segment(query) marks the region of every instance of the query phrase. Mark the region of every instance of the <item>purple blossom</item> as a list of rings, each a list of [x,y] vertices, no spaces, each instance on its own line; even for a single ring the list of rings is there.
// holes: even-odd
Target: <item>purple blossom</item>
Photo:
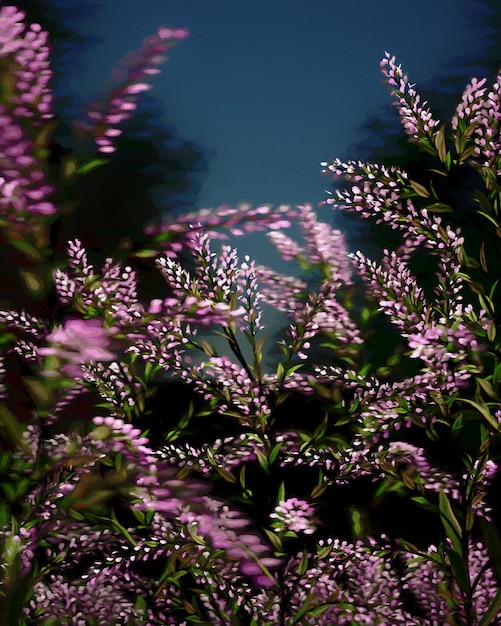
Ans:
[[[112,361],[116,355],[108,350],[109,338],[114,329],[105,329],[100,320],[91,320],[69,319],[62,326],[53,330],[46,338],[50,345],[46,347],[39,348],[38,353],[42,356],[54,356],[64,362],[62,370],[72,377],[82,377],[81,365],[92,361]]]
[[[13,115],[18,118],[30,118],[33,125],[41,126],[44,121],[52,118],[52,96],[47,86],[52,76],[52,72],[48,59],[50,49],[47,45],[48,33],[42,30],[41,26],[37,23],[26,26],[22,21],[26,14],[13,6],[5,6],[0,9],[0,57],[13,57],[15,64],[15,68],[10,70],[15,78],[15,88],[9,99],[13,105]]]
[[[159,225],[151,224],[147,225],[144,230],[145,234],[153,238],[156,247],[160,248],[166,256],[176,259],[184,249],[192,249],[195,244],[194,233],[203,234],[209,232],[212,239],[228,240],[229,235],[239,236],[269,229],[276,230],[290,227],[291,221],[298,215],[298,211],[287,205],[283,205],[272,208],[268,206],[251,207],[247,204],[242,204],[237,207],[220,206],[214,209],[202,209],[196,212],[187,213],[174,217],[166,216]]]
[[[138,51],[129,54],[122,62],[123,67],[114,72],[114,79],[121,84],[114,88],[103,107],[98,103],[92,103],[87,114],[90,122],[76,122],[75,127],[92,132],[100,153],[108,153],[116,152],[115,139],[122,132],[118,127],[122,122],[130,118],[137,107],[137,95],[152,88],[150,84],[146,82],[150,76],[159,73],[158,66],[167,59],[163,54],[176,43],[188,37],[189,31],[183,28],[172,29],[167,27],[160,27],[155,35],[146,38]]]
[[[382,73],[385,77],[388,84],[392,90],[392,94],[398,98],[397,106],[405,131],[412,139],[416,140],[423,136],[431,135],[433,131],[438,125],[439,121],[434,119],[430,110],[425,108],[427,102],[421,103],[421,98],[414,88],[414,85],[409,83],[406,75],[404,75],[400,65],[396,66],[395,59],[387,51],[384,57],[380,64]]]
[[[290,531],[298,533],[311,534],[315,532],[316,528],[316,521],[314,517],[315,509],[306,501],[295,498],[291,498],[282,501],[275,507],[274,512],[270,514],[270,519],[278,520],[272,524],[277,531]]]

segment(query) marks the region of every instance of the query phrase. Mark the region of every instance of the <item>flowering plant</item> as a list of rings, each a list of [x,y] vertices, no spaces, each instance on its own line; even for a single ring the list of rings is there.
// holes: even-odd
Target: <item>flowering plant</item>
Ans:
[[[1,112],[2,134],[0,202],[2,234],[24,265],[21,277],[32,296],[46,304],[43,316],[11,307],[0,311],[2,357],[0,478],[1,622],[28,624],[354,624],[493,625],[501,619],[499,512],[492,494],[498,472],[501,414],[496,262],[499,254],[501,76],[489,91],[475,78],[467,88],[449,130],[433,116],[390,54],[381,62],[406,133],[431,159],[417,181],[401,168],[352,161],[323,163],[324,171],[342,180],[326,203],[387,225],[401,235],[396,249],[384,249],[379,262],[346,250],[343,234],[320,219],[311,206],[203,211],[146,228],[147,243],[125,265],[108,257],[98,271],[78,237],[67,243],[67,263],[55,266],[51,254],[54,217],[64,219],[64,210],[48,199],[54,191],[51,176],[63,185],[108,163],[101,156],[81,164],[74,154],[63,156],[57,173],[47,167],[49,141],[55,128],[51,112],[47,36],[38,25],[25,26],[23,13],[10,6],[0,9]],[[98,153],[111,155],[119,148],[120,122],[128,116],[167,48],[188,35],[185,29],[162,28],[131,58],[105,106],[91,105],[88,120],[75,125],[78,138],[94,140]],[[216,251],[213,241],[227,237],[224,228],[235,236],[263,228],[284,259],[297,262],[300,277],[282,276],[225,245]],[[165,284],[160,298],[140,298],[134,260],[151,256]],[[281,311],[288,320],[273,367],[267,364],[266,305]],[[446,183],[462,172],[476,183],[465,214],[448,199]],[[460,227],[471,222],[475,209],[491,231],[488,240]],[[282,231],[295,219],[304,239],[297,243]],[[371,347],[380,333],[390,348],[380,355]],[[415,260],[423,253],[433,270],[425,275]]]

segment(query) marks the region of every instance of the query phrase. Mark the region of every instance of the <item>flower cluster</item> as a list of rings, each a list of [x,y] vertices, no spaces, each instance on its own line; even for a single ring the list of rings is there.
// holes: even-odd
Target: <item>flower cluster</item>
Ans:
[[[314,513],[314,508],[304,501],[296,498],[289,498],[288,500],[280,502],[271,515],[270,513],[270,518],[278,520],[274,524],[275,529],[279,530],[287,530],[298,533],[313,534],[316,528],[313,517]]]
[[[204,234],[210,231],[212,239],[228,240],[230,236],[240,236],[270,229],[274,231],[291,226],[291,222],[298,214],[296,210],[287,205],[282,205],[274,208],[267,206],[252,207],[247,204],[242,204],[236,207],[220,206],[213,209],[202,209],[196,212],[185,213],[175,217],[165,216],[160,224],[149,224],[145,226],[144,232],[167,257],[178,258],[182,251],[192,248],[193,244],[193,232]]]
[[[390,87],[393,95],[397,98],[396,104],[406,133],[415,140],[419,140],[421,137],[431,135],[436,127],[439,125],[439,121],[434,119],[430,110],[425,108],[428,102],[421,102],[421,98],[415,89],[413,84],[410,84],[400,65],[396,66],[395,57],[386,52],[380,66],[387,83]]]
[[[122,132],[118,127],[122,122],[132,117],[133,113],[137,107],[138,94],[150,89],[151,85],[147,82],[149,77],[160,72],[157,66],[166,60],[164,53],[179,41],[185,39],[189,34],[187,29],[178,28],[160,27],[156,35],[145,39],[141,48],[137,51],[128,55],[122,62],[122,67],[114,72],[114,79],[121,84],[112,91],[103,108],[98,102],[90,105],[87,116],[91,122],[84,122],[76,123],[76,127],[92,133],[99,152],[108,154],[116,151],[115,140]]]
[[[47,44],[48,34],[39,24],[31,24],[27,27],[23,20],[26,14],[13,6],[5,6],[0,9],[0,58],[13,60],[14,64],[8,64],[11,80],[10,87],[4,97],[6,101],[14,106],[12,113],[16,118],[29,118],[34,125],[41,125],[43,120],[52,119],[52,95],[47,86],[52,76],[52,71],[48,60],[50,49]]]

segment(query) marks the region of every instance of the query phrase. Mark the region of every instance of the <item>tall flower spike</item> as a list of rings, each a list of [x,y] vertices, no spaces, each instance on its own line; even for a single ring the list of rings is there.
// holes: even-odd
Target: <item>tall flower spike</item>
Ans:
[[[86,114],[91,122],[78,122],[74,125],[92,133],[100,153],[112,153],[116,151],[115,138],[119,136],[122,132],[118,127],[122,122],[130,118],[137,107],[137,96],[142,92],[151,89],[151,85],[147,82],[151,76],[160,72],[157,67],[167,59],[163,54],[179,41],[183,40],[189,35],[189,31],[183,28],[173,29],[166,27],[160,27],[155,36],[147,37],[139,50],[126,56],[122,62],[125,67],[115,71],[114,76],[121,84],[112,91],[103,110],[98,110],[103,108],[98,102],[90,105],[90,111]]]
[[[192,249],[193,232],[205,233],[210,231],[211,239],[229,240],[229,235],[238,236],[266,230],[276,230],[290,227],[292,219],[297,217],[298,211],[287,205],[283,205],[273,208],[266,206],[251,207],[248,203],[242,203],[236,207],[220,206],[213,209],[203,209],[173,217],[166,216],[159,225],[149,224],[145,226],[144,233],[155,240],[155,246],[163,251],[165,255],[174,258],[178,258],[183,250]]]
[[[501,169],[499,162],[501,147],[501,73],[498,73],[496,80],[492,88],[483,101],[477,117],[478,125],[475,131],[475,156],[480,159],[481,166],[491,168],[497,176],[501,176]]]
[[[14,68],[6,70],[13,78],[12,84],[4,78],[2,87],[7,87],[7,97],[4,102],[14,104],[13,115],[18,118],[29,118],[34,126],[40,126],[47,120],[53,118],[52,107],[52,95],[48,87],[52,74],[48,60],[50,49],[47,44],[48,35],[47,31],[43,31],[39,24],[31,24],[27,27],[22,21],[26,14],[13,6],[5,6],[0,9],[0,58],[13,57],[15,64]]]
[[[438,126],[439,121],[434,119],[430,110],[425,108],[427,102],[421,102],[421,98],[415,89],[413,84],[409,84],[407,76],[403,74],[401,66],[395,64],[395,57],[386,52],[384,57],[380,64],[381,70],[386,79],[388,84],[392,90],[392,93],[397,99],[396,105],[405,131],[412,139],[417,140],[424,136],[429,136],[433,134],[433,130]]]

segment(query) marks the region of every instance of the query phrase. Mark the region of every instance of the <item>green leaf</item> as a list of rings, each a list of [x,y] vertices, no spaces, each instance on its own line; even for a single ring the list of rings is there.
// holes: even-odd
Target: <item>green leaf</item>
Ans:
[[[64,180],[69,180],[73,178],[77,172],[78,168],[78,163],[77,159],[72,156],[66,156],[62,159],[61,166],[61,174]]]
[[[438,156],[442,163],[444,163],[446,159],[446,154],[447,152],[445,138],[445,127],[443,124],[434,135],[434,142],[437,149]]]
[[[482,210],[486,215],[488,218],[493,211],[493,208],[491,202],[488,197],[479,190],[476,190],[474,196],[475,201],[479,204]]]
[[[0,486],[3,490],[8,501],[13,502],[16,500],[16,494],[14,486],[9,482],[5,482],[0,484]]]
[[[424,186],[419,183],[415,181],[410,180],[409,182],[412,188],[418,196],[427,198],[431,197],[431,195],[429,191]]]
[[[282,443],[277,443],[272,449],[269,455],[268,461],[271,466],[274,463],[278,456],[280,452],[282,447]]]
[[[489,380],[478,378],[475,380],[482,389],[490,398],[494,399],[498,398],[495,390]]]
[[[277,503],[279,503],[285,501],[285,488],[284,481],[282,481],[278,490],[277,497]]]
[[[269,462],[267,457],[261,450],[257,449],[255,451],[258,461],[263,470],[267,473],[269,472]]]
[[[131,253],[130,256],[134,258],[153,258],[159,255],[157,251],[148,249],[143,249]]]
[[[44,262],[45,260],[44,256],[41,253],[36,247],[24,240],[19,240],[9,239],[9,243],[26,257],[33,261]]]
[[[450,562],[453,575],[454,575],[455,579],[463,591],[470,596],[471,594],[471,583],[469,577],[469,573],[468,566],[465,559],[462,554],[450,549],[446,548],[446,552]]]
[[[496,387],[497,387],[501,381],[501,363],[498,363],[496,366],[492,375],[492,382],[495,388]]]
[[[453,208],[449,205],[441,202],[436,202],[425,207],[429,212],[434,213],[448,213],[453,212]]]
[[[283,380],[285,372],[283,364],[280,361],[277,366],[277,381],[279,384],[283,382]]]
[[[111,161],[108,159],[97,158],[99,159],[94,159],[83,164],[75,170],[75,174],[81,175],[86,174],[101,166],[106,164]]]
[[[18,268],[19,274],[23,282],[25,287],[32,297],[38,299],[46,295],[47,290],[48,286],[44,278],[38,274],[39,272],[23,269],[25,268]]]
[[[317,560],[320,561],[326,558],[331,553],[333,549],[333,545],[332,544],[322,547],[317,553]]]
[[[477,211],[477,213],[483,216],[487,219],[497,228],[499,225],[498,223],[493,217],[482,211]]]
[[[461,526],[452,508],[452,506],[444,491],[440,491],[439,496],[439,509],[441,520],[447,535],[450,540],[453,547],[461,556],[462,553],[462,538],[463,534]]]
[[[479,301],[483,309],[489,313],[489,314],[494,315],[495,313],[495,309],[493,301],[484,293],[479,293],[478,296]]]
[[[44,407],[51,406],[53,395],[45,384],[36,378],[34,377],[28,377],[24,376],[22,380],[28,392],[35,404]]]
[[[494,416],[492,416],[487,406],[479,404],[471,400],[463,398],[457,398],[458,401],[467,403],[474,407],[486,420],[496,431],[499,431],[499,426]]]
[[[280,553],[283,551],[283,545],[281,540],[279,536],[274,532],[265,528],[266,529],[263,529],[274,549]]]
[[[419,505],[427,510],[431,511],[436,512],[436,506],[429,502],[425,497],[419,496],[415,496],[410,499],[415,502]]]
[[[297,364],[288,368],[287,369],[286,375],[288,375],[295,372],[305,365],[303,364],[305,363],[299,363],[301,364]]]
[[[366,535],[367,516],[366,512],[359,508],[352,505],[349,510],[351,519],[352,529],[354,536],[358,539]]]
[[[307,570],[308,568],[309,563],[308,554],[304,552],[298,566],[298,575],[302,577]]]
[[[487,329],[487,334],[489,341],[494,342],[496,337],[497,331],[497,326],[495,320],[491,320]]]
[[[36,150],[45,148],[50,142],[55,131],[59,125],[59,121],[51,121],[44,125],[38,134],[33,141],[33,148]]]
[[[30,448],[27,443],[23,440],[22,436],[23,430],[20,423],[15,416],[3,403],[0,403],[0,431],[5,438],[13,444],[22,447],[26,452],[30,453]]]

